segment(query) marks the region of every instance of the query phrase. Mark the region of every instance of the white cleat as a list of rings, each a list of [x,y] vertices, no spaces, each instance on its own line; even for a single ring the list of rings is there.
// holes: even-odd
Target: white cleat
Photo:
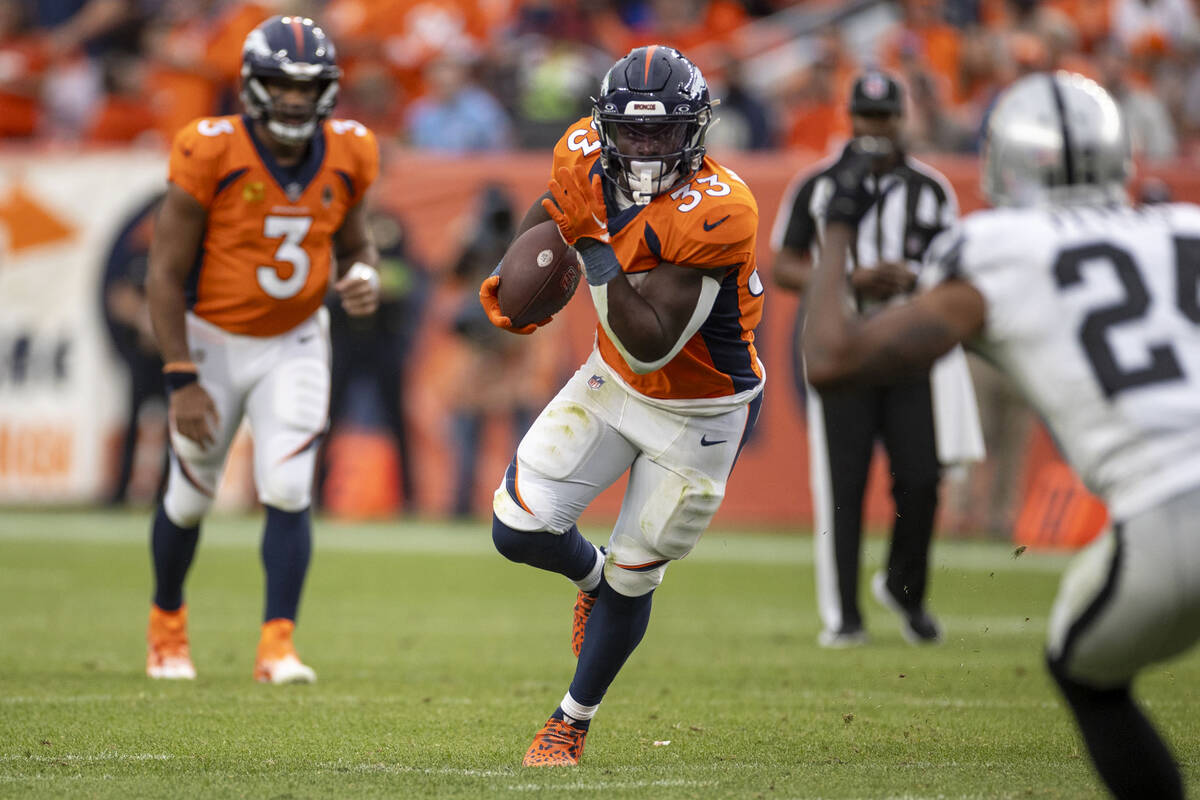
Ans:
[[[196,680],[196,671],[190,659],[186,657],[168,657],[162,658],[157,662],[147,666],[147,675],[153,679],[178,680]]]
[[[196,672],[191,659],[187,631],[187,607],[183,606],[173,611],[164,611],[152,603],[147,632],[147,653],[146,672],[151,679],[184,680],[195,680]]]
[[[314,670],[301,662],[294,654],[289,654],[279,659],[259,661],[256,665],[255,672],[255,678],[260,682],[278,685],[289,684],[310,684],[316,682],[316,675]]]

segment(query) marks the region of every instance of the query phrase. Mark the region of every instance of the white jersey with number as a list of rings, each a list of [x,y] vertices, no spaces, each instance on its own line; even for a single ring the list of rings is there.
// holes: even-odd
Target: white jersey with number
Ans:
[[[1045,420],[1064,455],[1090,489],[1104,499],[1113,518],[1120,521],[1200,484],[1200,208],[1186,203],[1135,209],[1124,207],[1045,210],[993,210],[974,213],[933,249],[937,267],[923,277],[928,283],[956,276],[975,286],[986,299],[986,322],[982,334],[970,346],[1010,375]]]

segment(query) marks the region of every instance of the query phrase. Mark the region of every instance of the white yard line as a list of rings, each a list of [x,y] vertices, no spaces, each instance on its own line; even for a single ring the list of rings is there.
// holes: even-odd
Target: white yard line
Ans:
[[[134,753],[111,753],[84,755],[72,754],[49,755],[32,753],[28,755],[22,754],[0,754],[0,762],[11,762],[52,763],[61,762],[84,763],[128,762],[163,761],[173,760],[176,756],[168,754]]]

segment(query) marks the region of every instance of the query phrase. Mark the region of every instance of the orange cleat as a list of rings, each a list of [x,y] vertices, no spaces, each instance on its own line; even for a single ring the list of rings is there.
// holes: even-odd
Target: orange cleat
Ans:
[[[598,597],[579,590],[574,607],[571,647],[574,656],[578,659],[584,640],[586,623]]]
[[[148,676],[155,679],[192,680],[197,677],[190,655],[187,633],[187,609],[185,605],[174,611],[165,611],[152,603],[147,634],[148,653],[146,670]]]
[[[314,683],[316,679],[315,672],[299,660],[292,641],[292,633],[295,626],[294,621],[282,618],[270,620],[263,624],[254,673],[255,680],[265,683],[278,684],[303,683]]]
[[[579,764],[588,730],[579,728],[559,719],[550,718],[546,724],[535,736],[523,759],[522,765],[538,767],[549,766],[574,766]]]

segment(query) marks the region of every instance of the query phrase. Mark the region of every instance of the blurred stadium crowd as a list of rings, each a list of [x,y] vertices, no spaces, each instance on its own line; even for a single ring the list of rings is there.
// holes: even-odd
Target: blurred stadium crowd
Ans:
[[[722,104],[710,146],[734,149],[796,148],[823,152],[849,131],[845,105],[852,76],[865,65],[879,65],[900,75],[909,88],[909,136],[914,151],[975,152],[983,119],[998,90],[1026,72],[1061,67],[1088,74],[1108,88],[1127,111],[1137,153],[1147,160],[1200,159],[1200,3],[1195,0],[861,0],[439,0],[0,0],[0,136],[6,140],[75,144],[165,143],[179,127],[197,116],[236,111],[241,42],[252,26],[273,13],[312,15],[333,35],[345,73],[338,116],[353,117],[375,129],[384,140],[455,153],[550,146],[568,123],[589,110],[588,97],[613,59],[635,45],[655,41],[674,45],[700,64]]]

